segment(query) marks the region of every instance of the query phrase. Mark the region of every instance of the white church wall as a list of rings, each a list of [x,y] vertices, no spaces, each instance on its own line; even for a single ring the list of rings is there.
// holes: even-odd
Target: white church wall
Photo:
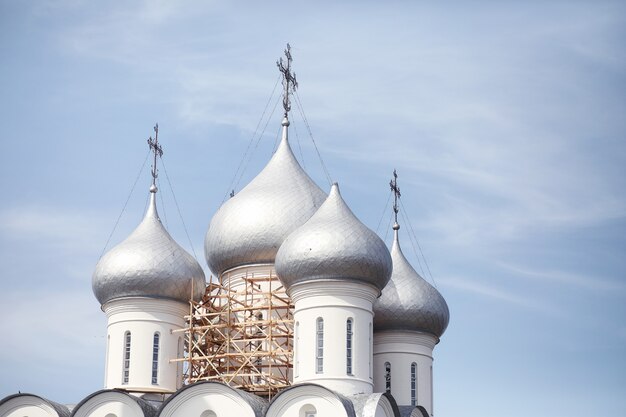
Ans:
[[[371,328],[373,316],[372,311],[372,303],[378,292],[374,287],[349,281],[308,282],[291,287],[291,295],[295,304],[294,321],[297,331],[294,347],[295,355],[294,383],[314,382],[345,395],[360,393],[371,393],[373,386],[371,370],[372,344]],[[351,373],[348,367],[347,336],[347,321],[352,319],[352,360]],[[318,319],[323,320],[323,352],[321,370],[318,364]]]
[[[302,384],[293,386],[283,391],[276,396],[271,403],[265,415],[267,417],[322,417],[326,416],[339,417],[349,417],[345,406],[336,394],[324,387],[312,384]]]
[[[38,396],[25,394],[6,397],[0,404],[0,417],[64,417],[46,400]],[[70,410],[66,410],[68,416]]]
[[[192,416],[205,417],[261,417],[263,410],[261,405],[263,400],[258,399],[256,403],[252,404],[238,391],[221,383],[213,382],[206,382],[204,383],[197,383],[186,387],[174,394],[162,407],[158,417],[188,417]]]
[[[79,404],[73,412],[73,417],[147,417],[156,414],[156,410],[150,408],[147,413],[141,408],[136,399],[131,397],[127,393],[112,391],[103,391],[96,393]]]
[[[170,361],[182,354],[181,340],[183,334],[172,332],[184,327],[184,315],[188,313],[188,305],[171,300],[134,297],[112,300],[102,307],[108,318],[107,333],[107,345],[105,377],[105,387],[147,392],[174,392],[182,383],[182,363]],[[159,333],[158,363],[156,384],[152,379],[154,334]],[[128,382],[124,380],[126,345],[126,333],[130,332],[130,356]]]
[[[411,364],[416,363],[416,405],[422,405],[432,415],[433,406],[432,401],[432,375],[431,371],[433,362],[432,353],[437,340],[434,336],[424,333],[404,331],[389,331],[374,334],[373,352],[374,374],[374,391],[379,392],[386,392],[386,362],[391,365],[391,393],[400,406],[411,406]]]

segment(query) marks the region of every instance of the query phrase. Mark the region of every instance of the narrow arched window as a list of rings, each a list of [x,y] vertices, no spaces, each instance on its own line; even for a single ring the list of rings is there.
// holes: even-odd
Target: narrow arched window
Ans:
[[[372,323],[369,323],[369,330],[368,335],[369,333],[368,348],[368,362],[369,378],[373,380],[373,370],[372,363],[373,355],[372,351],[373,347]]]
[[[411,365],[411,371],[410,375],[411,375],[410,385],[411,405],[416,407],[417,403],[416,389],[417,387],[417,365],[414,361]]]
[[[299,377],[299,341],[300,337],[299,322],[295,322],[295,339],[294,354],[295,370],[294,368],[295,377]]]
[[[348,375],[352,375],[353,348],[353,321],[350,317],[346,323],[346,371]]]
[[[384,367],[385,365],[385,391],[388,393],[392,392],[391,391],[391,366],[390,362],[385,362]]]
[[[130,355],[131,351],[131,335],[130,331],[126,331],[124,335],[124,346],[123,365],[122,384],[129,384]]]
[[[157,386],[158,382],[158,364],[159,350],[160,334],[157,332],[155,332],[153,338],[153,344],[152,367],[152,384]]]
[[[323,373],[323,361],[324,339],[324,324],[322,318],[317,318],[316,325],[316,373]]]
[[[433,368],[431,364],[430,369],[430,390],[431,410],[431,416],[433,412],[434,414],[434,408],[433,389]]]

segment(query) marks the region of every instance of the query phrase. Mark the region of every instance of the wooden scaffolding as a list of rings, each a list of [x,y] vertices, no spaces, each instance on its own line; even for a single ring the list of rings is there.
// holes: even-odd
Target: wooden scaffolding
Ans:
[[[191,302],[185,337],[184,380],[186,384],[202,381],[216,380],[269,399],[280,390],[290,385],[292,377],[293,333],[293,306],[282,285],[275,275],[270,274],[263,276],[246,275],[234,285],[230,280],[224,285],[215,283],[208,284],[203,299],[199,302]]]

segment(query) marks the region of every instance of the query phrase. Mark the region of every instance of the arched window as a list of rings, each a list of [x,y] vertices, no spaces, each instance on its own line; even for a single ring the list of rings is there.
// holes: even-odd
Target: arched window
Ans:
[[[160,334],[157,332],[155,332],[153,338],[153,344],[152,367],[152,384],[157,386],[158,382],[158,364],[159,350]]]
[[[346,371],[348,375],[352,375],[352,370],[353,348],[353,319],[349,318],[346,323]]]
[[[369,331],[368,352],[368,361],[369,377],[371,381],[373,378],[373,372],[372,361],[373,355],[372,351],[373,347],[372,323],[369,323]]]
[[[107,386],[108,382],[108,378],[109,370],[108,366],[109,366],[110,345],[110,333],[107,337],[106,355],[105,358],[105,386]]]
[[[204,410],[200,415],[200,417],[217,417],[217,415],[214,411],[210,410]]]
[[[433,389],[433,368],[431,364],[430,369],[430,390],[431,410],[431,416],[433,412],[434,414],[434,408]]]
[[[323,361],[324,339],[324,325],[322,317],[317,318],[316,325],[316,373],[323,373]]]
[[[294,357],[295,367],[294,371],[295,377],[299,377],[299,339],[300,337],[299,322],[295,322],[295,336]]]
[[[183,363],[184,362],[181,361],[177,362],[177,388],[181,388],[183,383],[182,379],[183,377]],[[183,356],[183,342],[182,337],[179,337],[177,343],[177,358],[182,360]]]
[[[124,348],[123,363],[123,367],[122,384],[129,384],[130,355],[131,351],[131,335],[130,331],[126,331],[124,335]]]
[[[391,391],[391,366],[390,362],[385,362],[385,391],[388,393],[392,392]]]
[[[411,365],[411,376],[410,385],[411,405],[416,407],[417,403],[416,389],[417,387],[417,365],[414,361]]]

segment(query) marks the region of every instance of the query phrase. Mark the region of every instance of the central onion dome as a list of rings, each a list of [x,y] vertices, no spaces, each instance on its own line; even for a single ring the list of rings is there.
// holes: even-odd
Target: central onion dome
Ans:
[[[282,139],[274,155],[262,171],[245,187],[236,195],[223,204],[211,220],[205,239],[205,255],[209,268],[219,276],[225,271],[238,266],[257,264],[273,264],[279,247],[290,233],[309,219],[325,199],[325,194],[304,171],[293,154],[288,141],[288,132],[289,120],[285,117],[282,123]]]
[[[374,302],[374,331],[395,330],[421,331],[432,334],[438,338],[444,333],[449,321],[449,311],[446,301],[438,291],[418,274],[405,257],[401,249],[398,238],[398,230],[400,226],[396,223],[394,227],[394,239],[391,251],[391,256],[393,263],[393,271],[389,282],[382,292],[380,297]]]
[[[319,209],[306,223],[291,234],[280,248],[276,257],[276,273],[288,291],[293,285],[307,281],[322,280],[349,280],[367,283],[381,289],[387,284],[392,270],[391,257],[385,244],[376,234],[359,221],[341,197],[337,183],[332,186],[329,196]]]
[[[102,305],[111,300],[126,297],[147,297],[171,299],[187,303],[192,296],[195,301],[203,296],[206,285],[204,272],[196,260],[174,241],[160,221],[156,208],[156,187],[152,186],[149,206],[143,219],[136,229],[122,242],[109,251],[99,260],[92,278],[92,286],[95,296]]]

